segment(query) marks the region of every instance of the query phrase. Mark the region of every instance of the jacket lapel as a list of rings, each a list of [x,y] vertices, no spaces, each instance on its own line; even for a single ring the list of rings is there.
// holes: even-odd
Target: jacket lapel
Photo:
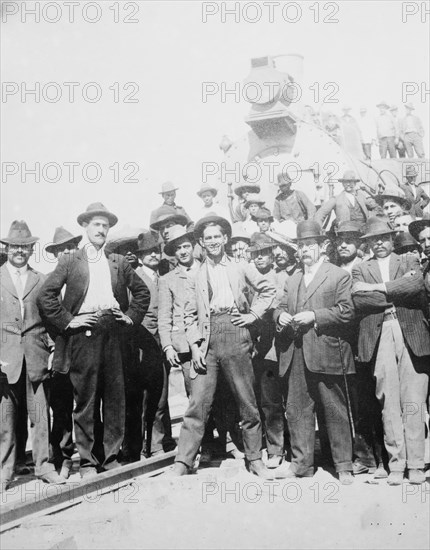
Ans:
[[[108,259],[109,266],[110,268],[111,279],[112,289],[115,296],[116,287],[118,282],[118,263],[112,254]]]
[[[369,274],[373,279],[376,283],[382,283],[382,277],[377,260],[374,258],[370,260],[365,264],[367,265]]]
[[[401,261],[398,255],[392,253],[390,258],[389,267],[390,281],[396,280],[396,276],[400,267]]]
[[[236,305],[240,304],[240,296],[239,281],[238,272],[235,267],[234,263],[227,257],[227,272],[231,290],[232,290],[234,301]]]
[[[297,311],[298,292],[299,287],[303,278],[303,274],[301,271],[297,271],[292,277],[289,285],[290,289],[290,293],[288,299],[292,307],[291,311],[289,310],[290,315],[293,312],[294,315]]]
[[[207,263],[204,261],[198,270],[195,281],[196,281],[196,291],[197,301],[199,298],[199,290],[203,299],[203,303],[206,311],[209,315],[210,308],[209,304],[208,281],[208,276]]]
[[[363,197],[360,193],[357,193],[355,197],[357,201],[357,202],[364,214],[367,214],[368,212],[367,207],[365,201]]]
[[[38,283],[39,279],[39,275],[32,270],[34,269],[29,268],[27,272],[27,279],[26,284],[23,295],[23,299],[27,296],[36,285]]]
[[[308,301],[318,288],[327,278],[328,264],[325,262],[320,265],[313,279],[309,285],[306,292],[306,297],[304,303]]]
[[[1,268],[1,285],[11,294],[17,298],[18,298],[17,292],[14,284],[9,272],[8,268],[4,264]]]

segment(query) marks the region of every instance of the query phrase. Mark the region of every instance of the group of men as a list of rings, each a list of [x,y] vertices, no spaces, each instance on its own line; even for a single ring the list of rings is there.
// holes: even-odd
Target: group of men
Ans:
[[[411,211],[413,204],[420,209],[429,197],[402,194],[361,197],[355,174],[348,171],[341,180],[345,191],[317,210],[298,193],[291,199],[290,182],[280,175],[279,216],[309,209],[296,223],[296,234],[291,240],[273,229],[260,204],[250,215],[254,189],[243,189],[239,204],[230,207],[233,223],[213,203],[216,193],[203,188],[198,194],[212,193],[212,201],[204,201],[204,214],[194,226],[184,209],[176,205],[176,187],[166,183],[161,192],[165,203],[151,214],[150,230],[118,241],[107,239],[118,218],[101,203],[92,204],[76,218],[86,234],[84,240],[59,227],[48,249],[59,258],[55,270],[45,277],[28,265],[36,240],[23,220],[13,222],[7,237],[0,239],[6,246],[7,260],[1,268],[1,472],[1,490],[9,488],[19,465],[21,431],[29,415],[33,428],[32,448],[36,476],[48,483],[64,483],[70,474],[75,444],[80,456],[80,473],[84,480],[124,463],[172,450],[177,445],[172,437],[168,401],[169,372],[173,367],[182,369],[189,404],[180,433],[176,462],[169,475],[184,475],[193,469],[198,454],[211,453],[215,424],[219,433],[239,427],[238,445],[243,449],[248,472],[265,479],[313,476],[316,417],[324,458],[332,462],[341,483],[350,484],[355,473],[371,472],[397,486],[407,474],[410,483],[425,482],[425,440],[430,340],[428,321],[430,236],[430,220]],[[236,420],[225,425],[214,413],[218,403],[232,409]],[[322,223],[333,210],[337,219],[330,232],[323,232]],[[254,216],[257,230],[250,236],[242,226]]]

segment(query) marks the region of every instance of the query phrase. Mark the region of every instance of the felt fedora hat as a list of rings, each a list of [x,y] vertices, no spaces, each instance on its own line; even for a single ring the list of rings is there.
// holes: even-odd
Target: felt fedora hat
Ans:
[[[394,241],[394,252],[398,254],[403,254],[402,250],[406,248],[416,248],[421,252],[422,249],[420,245],[409,232],[401,232],[395,236]]]
[[[417,176],[418,174],[418,168],[416,165],[408,164],[406,167],[405,172],[405,176]]]
[[[220,225],[224,230],[230,240],[230,238],[232,233],[232,229],[231,225],[225,218],[215,215],[209,214],[196,222],[194,229],[194,235],[196,240],[201,238],[204,230],[207,225],[212,223]]]
[[[261,205],[265,204],[265,201],[256,193],[254,193],[249,195],[245,203],[245,207],[248,208],[250,204],[256,203],[257,204]]]
[[[240,196],[245,189],[247,190],[251,193],[259,193],[261,189],[259,185],[254,183],[248,183],[246,182],[234,188],[234,191],[236,195]]]
[[[230,240],[231,244],[237,241],[243,241],[249,243],[250,241],[250,237],[249,233],[247,233],[243,227],[243,225],[241,222],[237,222],[232,225],[232,232]]]
[[[384,203],[389,201],[394,202],[400,206],[403,210],[408,211],[411,209],[411,205],[410,201],[403,196],[398,193],[393,192],[392,194],[386,193],[379,194],[373,197],[375,201],[378,205],[382,207]]]
[[[298,246],[297,248],[297,244],[293,242],[284,235],[278,232],[272,231],[270,234],[271,239],[275,241],[277,245],[288,249],[294,253],[297,252]]]
[[[1,242],[8,245],[28,245],[33,244],[39,240],[39,237],[33,236],[31,233],[27,224],[24,220],[14,220],[11,225],[7,237],[0,239],[0,243]]]
[[[93,217],[98,216],[102,216],[106,217],[109,221],[110,227],[113,227],[118,221],[117,216],[112,213],[100,202],[96,202],[89,205],[84,213],[80,214],[77,219],[78,224],[82,226],[84,222],[88,223]]]
[[[165,181],[162,185],[161,191],[158,193],[160,194],[169,193],[167,192],[177,191],[179,188],[175,186],[172,182],[168,181],[166,183]]]
[[[379,109],[379,107],[386,107],[384,108],[389,109],[390,105],[384,100],[382,100],[376,105]]]
[[[184,226],[180,225],[176,225],[169,229],[169,239],[164,248],[164,252],[169,256],[173,256],[175,254],[176,246],[182,243],[187,241],[194,245],[195,243],[194,231],[188,231]]]
[[[396,232],[388,222],[381,218],[377,217],[370,217],[366,222],[364,230],[365,234],[361,238],[361,240],[365,240],[369,238],[383,235],[388,234],[395,234]]]
[[[346,234],[354,234],[363,235],[362,224],[359,222],[349,220],[341,221],[335,230],[336,236]]]
[[[58,247],[67,243],[73,244],[77,246],[82,239],[82,236],[75,236],[67,230],[62,226],[58,226],[55,230],[53,238],[52,243],[45,247],[46,251],[50,253],[54,253]]]
[[[269,209],[264,207],[261,207],[258,212],[254,215],[252,216],[255,221],[265,220],[267,221],[274,222],[274,218],[271,213]]]
[[[251,235],[250,244],[249,249],[248,247],[248,252],[253,253],[268,249],[272,249],[278,245],[267,233],[262,233],[256,232]]]
[[[430,215],[426,213],[425,213],[422,219],[413,221],[409,225],[409,232],[412,236],[414,238],[418,241],[419,239],[419,233],[424,229],[427,227],[430,227]]]
[[[302,239],[313,238],[319,240],[324,240],[328,237],[324,233],[321,227],[317,222],[310,220],[306,220],[298,223],[296,230],[296,237],[293,241],[304,240]]]
[[[351,181],[356,182],[362,181],[357,177],[356,173],[352,170],[346,170],[343,175],[342,178],[338,178],[338,181],[341,182],[347,182]]]
[[[141,253],[160,247],[161,243],[159,237],[152,232],[146,232],[148,233],[143,233],[138,237],[137,244],[137,252]]]
[[[293,180],[287,172],[281,172],[277,174],[277,183],[275,183],[279,186],[285,184],[291,184]]]
[[[218,191],[214,186],[208,185],[204,185],[197,191],[197,195],[201,197],[203,193],[207,192],[211,192],[215,197],[217,195]]]
[[[163,206],[159,208],[156,220],[150,225],[150,228],[156,231],[159,231],[161,227],[167,223],[173,222],[178,225],[182,225],[186,226],[189,220],[183,215],[177,212],[175,208],[167,205],[163,205]]]

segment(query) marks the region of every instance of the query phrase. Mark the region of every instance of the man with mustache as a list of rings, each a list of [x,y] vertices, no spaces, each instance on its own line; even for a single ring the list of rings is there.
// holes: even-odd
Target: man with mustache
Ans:
[[[430,346],[427,317],[428,309],[423,280],[418,260],[411,254],[399,256],[393,252],[393,237],[395,232],[384,220],[375,217],[368,220],[362,239],[368,243],[374,255],[371,259],[355,266],[352,271],[353,285],[352,291],[354,303],[360,315],[360,322],[358,342],[358,360],[362,363],[367,363],[376,380],[376,395],[382,407],[385,446],[388,453],[390,473],[388,477],[388,485],[401,485],[406,468],[410,483],[420,484],[425,482],[424,463],[425,420],[423,413],[427,396]]]
[[[32,424],[32,449],[36,477],[47,483],[65,483],[65,479],[58,475],[49,459],[49,441],[48,364],[53,345],[44,326],[36,305],[36,298],[46,277],[33,269],[28,263],[38,238],[32,235],[26,222],[22,220],[12,223],[7,237],[0,239],[6,245],[7,261],[0,269],[1,279],[1,309],[0,313],[1,333],[0,378],[0,412],[1,416],[0,429],[0,492],[7,490],[13,479],[17,455],[17,421],[21,411],[27,419],[27,410]]]
[[[149,305],[150,297],[148,289],[123,256],[112,254],[107,259],[105,251],[105,243],[109,230],[119,219],[101,203],[92,203],[76,220],[86,230],[87,242],[80,250],[61,258],[54,272],[50,274],[41,289],[38,299],[39,308],[43,317],[57,332],[53,365],[53,369],[62,372],[69,372],[74,391],[75,407],[73,414],[76,444],[80,455],[80,472],[82,478],[94,477],[100,469],[109,470],[118,466],[117,456],[124,438],[125,406],[124,380],[120,344],[121,335],[141,323]],[[103,456],[96,456],[94,425],[100,409],[100,401],[103,405]],[[62,301],[58,298],[64,286],[66,287]]]
[[[348,395],[344,380],[355,371],[351,347],[346,338],[345,330],[354,318],[354,310],[350,292],[351,278],[344,270],[323,260],[322,249],[326,237],[317,223],[313,221],[302,221],[297,226],[298,255],[304,267],[304,272],[297,272],[286,280],[283,297],[274,314],[278,332],[277,343],[280,354],[279,373],[284,394],[291,446],[292,460],[290,468],[281,465],[275,472],[276,477],[284,478],[303,477],[312,477],[314,473],[315,416],[317,408],[323,411],[333,460],[340,482],[346,485],[352,483],[352,442],[348,411]]]

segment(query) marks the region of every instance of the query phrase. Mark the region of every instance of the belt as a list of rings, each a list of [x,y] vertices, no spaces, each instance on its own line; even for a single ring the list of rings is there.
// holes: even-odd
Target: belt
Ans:
[[[383,321],[398,319],[397,313],[394,309],[390,311],[384,313]]]

